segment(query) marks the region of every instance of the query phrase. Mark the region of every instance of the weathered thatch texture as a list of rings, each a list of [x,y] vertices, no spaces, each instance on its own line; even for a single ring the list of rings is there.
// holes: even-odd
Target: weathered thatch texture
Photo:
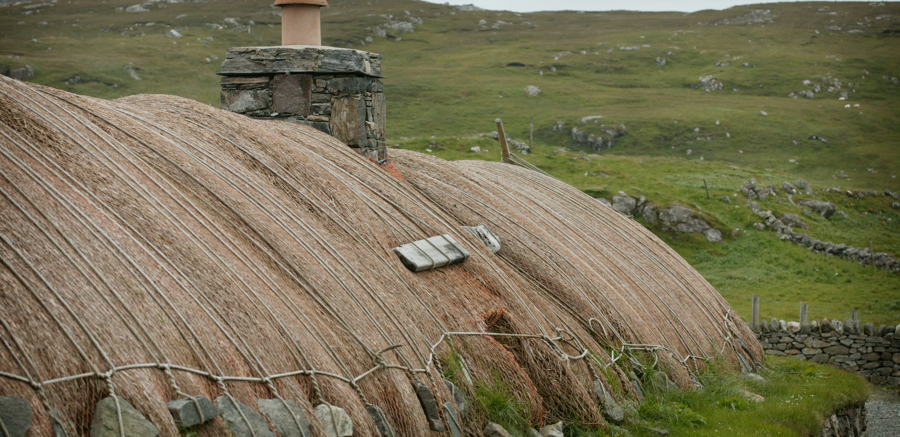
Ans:
[[[112,391],[130,401],[167,436],[177,432],[164,403],[187,394],[215,398],[226,393],[255,408],[256,399],[280,396],[298,403],[314,418],[313,407],[324,401],[348,410],[358,436],[378,433],[365,411],[366,401],[382,407],[399,436],[431,435],[410,381],[425,382],[443,402],[449,398],[436,367],[452,347],[464,360],[475,383],[500,377],[529,412],[532,423],[561,418],[603,424],[591,384],[611,361],[604,350],[647,344],[665,347],[657,353],[661,366],[683,386],[701,358],[721,353],[735,364],[739,353],[753,362],[762,355],[749,330],[711,286],[670,249],[645,229],[556,180],[505,163],[447,162],[412,152],[392,151],[396,171],[365,160],[328,135],[294,124],[256,121],[173,96],[136,96],[114,101],[97,100],[4,79],[0,83],[0,373],[0,394],[28,398],[37,414],[37,435],[49,435],[48,408],[54,408],[71,435],[87,435],[96,403]],[[473,255],[464,263],[416,274],[408,272],[390,250],[398,245],[440,234],[450,234]],[[461,227],[486,224],[501,237],[504,247],[496,256]],[[82,374],[83,378],[32,387],[10,376],[15,374],[37,383]],[[380,355],[387,365],[363,377],[355,387],[347,382],[377,366],[379,350],[402,345]],[[488,332],[546,337],[455,335],[440,343],[447,332]],[[220,419],[198,429],[202,435],[221,435],[223,424]],[[484,418],[474,417],[466,428],[479,435]],[[245,380],[220,380],[181,368]],[[149,363],[161,365],[133,370],[120,367]],[[268,377],[303,370],[309,372],[286,377]],[[313,420],[314,434],[323,435],[320,423]],[[747,352],[734,340],[746,338]],[[438,344],[434,361],[428,344]],[[167,373],[164,364],[180,366]]]

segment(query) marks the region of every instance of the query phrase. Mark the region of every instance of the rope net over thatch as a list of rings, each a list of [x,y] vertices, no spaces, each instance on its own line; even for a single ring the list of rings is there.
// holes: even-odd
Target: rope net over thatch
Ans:
[[[532,425],[564,419],[605,426],[593,383],[621,387],[618,397],[632,397],[627,358],[641,350],[683,388],[710,357],[723,356],[735,366],[762,360],[752,333],[711,285],[652,233],[562,182],[514,165],[482,162],[448,162],[414,152],[391,150],[392,167],[369,162],[329,135],[292,123],[256,121],[178,97],[140,95],[107,102],[1,78],[0,89],[0,396],[18,396],[31,402],[36,435],[51,435],[51,417],[72,436],[89,435],[96,404],[113,393],[129,402],[167,437],[178,433],[165,402],[191,396],[228,397],[254,408],[258,399],[287,399],[299,405],[310,419],[314,436],[326,435],[313,409],[324,402],[347,410],[356,436],[379,435],[366,406],[380,406],[398,436],[433,436],[412,382],[425,383],[440,403],[453,399],[441,378],[453,379],[473,404],[477,388],[499,382]],[[464,263],[411,274],[391,250],[404,243],[447,233],[472,255]],[[463,227],[484,224],[502,239],[502,249],[495,255]],[[465,431],[479,436],[488,418],[475,413],[463,422]],[[225,424],[219,418],[197,428],[199,435],[223,435]]]

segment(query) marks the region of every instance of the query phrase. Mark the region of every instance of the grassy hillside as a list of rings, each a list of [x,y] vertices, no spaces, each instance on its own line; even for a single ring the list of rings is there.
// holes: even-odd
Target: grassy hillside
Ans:
[[[763,296],[763,317],[795,318],[800,299],[812,305],[811,317],[845,318],[851,307],[859,308],[865,322],[900,323],[900,277],[854,263],[816,255],[751,226],[758,220],[738,197],[729,206],[718,198],[735,194],[743,181],[754,176],[763,186],[806,178],[816,190],[815,197],[833,202],[848,214],[827,220],[810,215],[782,198],[762,202],[763,209],[799,214],[811,227],[811,237],[867,248],[870,237],[875,250],[900,255],[899,214],[885,197],[854,199],[821,190],[833,186],[854,190],[900,191],[900,112],[897,108],[900,86],[882,78],[900,76],[900,34],[900,3],[792,3],[759,5],[696,13],[556,12],[525,14],[497,11],[464,12],[448,6],[408,0],[335,1],[323,12],[325,44],[358,48],[384,54],[389,144],[434,154],[447,159],[497,159],[498,143],[480,135],[494,130],[494,118],[501,117],[513,139],[528,141],[530,121],[534,120],[534,153],[526,157],[537,166],[594,196],[610,197],[619,191],[644,196],[663,208],[676,203],[695,209],[727,234],[724,244],[711,244],[696,237],[655,231],[711,281],[743,316],[749,316],[750,293]],[[112,98],[139,93],[175,94],[218,106],[218,68],[228,46],[279,44],[280,18],[268,2],[219,0],[196,3],[146,3],[147,12],[127,12],[131,0],[79,0],[75,2],[0,4],[0,63],[35,66],[35,82],[83,94]],[[602,130],[625,125],[627,134],[612,147],[599,150],[572,148],[571,127],[602,136]],[[706,75],[723,83],[722,90],[707,91],[690,87]],[[814,99],[788,97],[789,93],[815,89],[821,87]],[[525,94],[527,85],[541,88],[536,98]],[[707,180],[713,197],[708,201],[702,180]],[[468,152],[474,145],[490,151],[479,154]],[[141,80],[132,79],[125,66],[131,66]],[[182,38],[164,36],[174,28]],[[551,130],[564,121],[564,133]],[[582,124],[586,116],[603,116]],[[807,139],[816,134],[828,142]]]

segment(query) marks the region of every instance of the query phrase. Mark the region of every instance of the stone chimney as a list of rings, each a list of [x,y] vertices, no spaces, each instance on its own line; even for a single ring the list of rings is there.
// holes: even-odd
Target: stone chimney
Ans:
[[[276,0],[275,5],[282,7],[282,46],[270,47],[245,47],[229,48],[221,72],[221,108],[259,119],[288,121],[307,125],[334,136],[367,158],[381,161],[387,157],[384,140],[386,108],[381,79],[381,55],[352,49],[321,46],[320,8],[328,5],[325,0]]]

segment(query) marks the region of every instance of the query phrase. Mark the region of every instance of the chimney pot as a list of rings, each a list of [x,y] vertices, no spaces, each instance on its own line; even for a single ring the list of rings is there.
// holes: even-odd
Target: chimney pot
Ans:
[[[274,5],[282,8],[282,45],[298,45],[321,46],[320,8],[328,6],[326,0],[275,0]]]

